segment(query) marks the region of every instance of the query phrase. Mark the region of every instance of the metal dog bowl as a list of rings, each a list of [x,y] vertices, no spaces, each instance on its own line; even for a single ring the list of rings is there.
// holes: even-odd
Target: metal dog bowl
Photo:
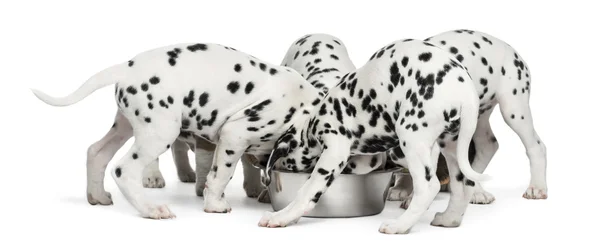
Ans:
[[[367,174],[340,174],[321,197],[315,207],[308,213],[302,217],[327,218],[346,218],[376,215],[383,211],[387,197],[388,189],[393,183],[393,173],[398,171],[402,168],[396,168],[379,171],[375,171]],[[276,211],[283,209],[294,200],[299,190],[308,179],[311,173],[294,173],[289,171],[273,170],[270,183],[268,189],[272,207]]]

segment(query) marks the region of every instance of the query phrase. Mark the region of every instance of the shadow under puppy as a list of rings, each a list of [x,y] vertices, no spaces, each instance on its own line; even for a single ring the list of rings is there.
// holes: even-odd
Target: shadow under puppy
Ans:
[[[529,100],[531,89],[531,75],[528,67],[521,56],[508,44],[496,38],[485,33],[463,29],[444,32],[426,39],[430,43],[448,52],[458,60],[467,70],[475,82],[475,87],[479,95],[479,116],[476,130],[472,140],[469,152],[469,157],[474,170],[478,172],[483,172],[500,146],[491,128],[489,120],[495,106],[499,105],[504,122],[520,137],[530,162],[530,184],[522,196],[527,199],[547,199],[546,168],[546,147],[534,129]],[[401,206],[406,208],[410,201],[410,194],[412,190],[412,182],[405,182],[411,178],[405,175],[396,175],[396,182],[390,191],[389,200],[403,200]],[[470,203],[481,204],[489,204],[495,200],[494,196],[483,189],[479,182],[475,182],[475,191]],[[438,170],[446,168],[445,159],[441,154],[439,158]],[[390,151],[389,162],[402,163],[392,153],[401,151]],[[450,178],[448,172],[438,173],[440,180]]]
[[[189,132],[216,145],[204,192],[204,212],[229,212],[231,208],[223,193],[243,153],[258,155],[269,154],[276,139],[293,124],[304,121],[322,99],[318,90],[311,85],[297,72],[289,68],[271,64],[227,46],[209,43],[183,43],[158,48],[141,53],[130,60],[110,67],[94,75],[78,89],[66,97],[56,98],[37,90],[32,91],[43,102],[55,106],[66,106],[79,102],[98,89],[115,83],[115,100],[118,106],[115,122],[122,125],[123,133],[117,134],[112,130],[103,138],[104,144],[97,149],[95,162],[88,162],[88,199],[91,203],[112,204],[111,195],[105,191],[103,181],[107,163],[121,146],[134,135],[136,141],[110,172],[120,190],[132,206],[144,217],[156,219],[176,217],[165,205],[158,205],[148,200],[144,193],[142,177],[144,169],[171,147],[182,131]]]
[[[278,139],[269,160],[267,169],[269,176],[273,168],[286,168],[288,163],[300,163],[304,160],[311,160],[310,165],[315,167],[310,177],[300,190],[294,200],[285,208],[275,213],[267,212],[259,222],[260,227],[281,227],[297,222],[304,213],[312,209],[336,178],[347,166],[349,157],[355,155],[371,155],[385,153],[401,145],[402,151],[415,186],[412,202],[405,213],[395,220],[383,223],[380,228],[381,233],[407,233],[427,209],[440,189],[440,183],[435,175],[439,151],[446,157],[450,173],[455,176],[461,173],[463,180],[450,179],[453,190],[447,210],[436,215],[431,225],[454,227],[460,224],[473,190],[467,183],[486,180],[489,176],[473,171],[468,160],[468,147],[476,128],[478,113],[478,94],[466,69],[449,53],[429,43],[418,40],[406,39],[393,42],[379,49],[366,64],[357,70],[344,75],[337,86],[332,88],[308,120],[295,124]],[[358,162],[361,168],[376,170],[378,166],[371,167],[368,162]]]

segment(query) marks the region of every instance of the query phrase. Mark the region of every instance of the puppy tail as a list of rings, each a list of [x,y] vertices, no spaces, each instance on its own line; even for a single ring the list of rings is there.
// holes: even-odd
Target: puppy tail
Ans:
[[[478,116],[478,100],[473,100],[474,101],[465,103],[461,106],[459,135],[457,141],[457,159],[459,168],[466,178],[470,180],[479,182],[483,181],[487,181],[491,179],[491,176],[479,173],[472,169],[468,158],[469,146],[476,129]],[[475,91],[475,99],[477,95]]]
[[[117,83],[121,79],[126,78],[126,64],[118,64],[105,69],[99,72],[90,78],[74,92],[67,96],[63,97],[53,97],[37,89],[31,89],[36,97],[47,104],[54,106],[68,106],[77,103],[88,96],[95,91],[106,86]]]

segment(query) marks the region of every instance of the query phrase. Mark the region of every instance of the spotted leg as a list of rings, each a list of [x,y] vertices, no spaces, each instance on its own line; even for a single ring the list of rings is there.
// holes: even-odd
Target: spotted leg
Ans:
[[[113,204],[110,193],[106,192],[104,188],[104,181],[106,168],[109,162],[120,148],[134,135],[129,121],[119,112],[117,112],[113,126],[103,138],[90,146],[87,153],[87,200],[92,205],[100,204],[101,205],[109,205]]]
[[[218,143],[217,143],[210,172],[208,174],[205,188],[203,192],[204,198],[204,211],[208,213],[223,213],[230,212],[231,208],[224,195],[224,191],[231,178],[232,178],[237,164],[247,148],[246,140],[241,138],[238,130],[241,127],[235,122],[225,124],[222,128]]]
[[[181,182],[188,183],[195,182],[196,180],[195,171],[191,167],[189,162],[188,151],[190,150],[190,146],[185,142],[178,139],[174,141],[171,149],[175,164],[177,172],[178,177]]]
[[[415,137],[405,137],[406,141],[406,146],[403,145],[404,152],[408,163],[408,168],[413,181],[413,192],[412,199],[406,211],[401,216],[396,219],[385,222],[380,226],[379,231],[386,234],[407,234],[410,230],[422,216],[430,206],[440,189],[440,183],[436,175],[435,176],[437,165],[435,161],[440,152],[438,144],[429,144],[425,141],[419,140]]]
[[[351,142],[346,138],[332,138],[324,143],[336,143],[327,146],[321,155],[310,177],[299,190],[294,200],[287,206],[283,209],[274,213],[270,212],[266,212],[259,222],[259,226],[264,227],[283,227],[295,223],[301,218],[303,214],[312,210],[321,197],[346,166],[348,158],[350,155]]]
[[[491,128],[489,120],[491,114],[494,110],[488,110],[480,116],[474,136],[471,143],[473,149],[475,149],[475,154],[472,163],[472,167],[476,172],[483,173],[500,146],[499,145]],[[480,182],[475,182],[474,193],[470,200],[471,204],[490,204],[496,199],[492,194],[484,190]]]
[[[471,198],[473,196],[475,183],[471,180],[467,180],[461,172],[459,168],[456,153],[456,142],[450,140],[442,150],[441,150],[446,160],[450,177],[451,178],[449,183],[450,189],[450,200],[445,211],[441,213],[436,213],[434,220],[430,224],[434,226],[449,227],[456,227],[460,226],[464,214]]]
[[[252,158],[249,154],[244,154],[241,158],[244,176],[243,187],[248,197],[254,198],[258,197],[263,189],[260,170],[253,165]]]
[[[180,126],[173,121],[156,119],[151,123],[144,124],[135,118],[131,120],[137,120],[137,128],[134,132],[135,140],[132,146],[129,150],[117,163],[111,172],[112,176],[121,192],[133,207],[138,210],[142,217],[146,218],[159,219],[172,218],[176,216],[170,211],[166,205],[157,205],[150,202],[144,195],[144,190],[142,186],[142,173],[145,168],[167,150],[170,144],[174,142],[179,133]]]
[[[195,151],[195,156],[196,168],[195,172],[196,178],[195,190],[197,196],[203,196],[203,194],[208,174],[210,171],[211,166],[213,162],[214,153],[215,149],[215,145],[200,137],[196,137]]]
[[[546,147],[534,129],[531,111],[525,95],[520,97],[514,98],[499,101],[501,112],[504,120],[520,138],[526,150],[530,163],[530,173],[531,177],[529,186],[522,196],[527,199],[547,199],[546,168]]]

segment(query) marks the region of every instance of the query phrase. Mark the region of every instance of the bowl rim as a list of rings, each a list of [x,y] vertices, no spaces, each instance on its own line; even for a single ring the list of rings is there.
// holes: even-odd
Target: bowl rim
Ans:
[[[362,174],[347,174],[343,173],[339,175],[341,176],[357,176],[372,175],[386,173],[400,172],[405,167],[398,166],[393,168],[388,169],[378,170]],[[291,174],[306,175],[311,175],[311,173],[305,172],[294,172],[290,170],[279,170],[273,169],[272,172],[277,173]],[[264,170],[264,167],[260,169]]]

